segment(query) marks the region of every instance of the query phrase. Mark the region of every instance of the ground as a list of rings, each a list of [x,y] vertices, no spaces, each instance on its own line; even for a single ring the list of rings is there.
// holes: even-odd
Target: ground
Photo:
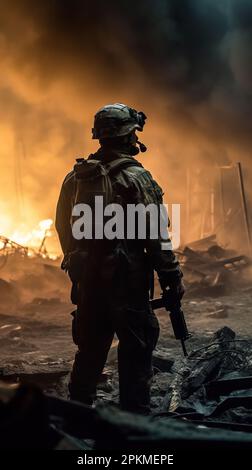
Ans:
[[[24,275],[22,279],[22,293],[14,309],[12,302],[2,303],[0,309],[0,374],[4,380],[15,381],[19,378],[28,378],[39,384],[47,391],[66,396],[68,375],[74,357],[75,347],[72,342],[71,335],[71,313],[73,306],[67,299],[70,286],[64,273],[59,273],[53,265],[51,276],[51,283],[53,283],[54,274],[58,273],[55,278],[60,286],[58,290],[54,288],[45,295],[48,286],[41,288],[41,297],[38,297],[38,288],[29,284],[30,297],[27,297],[24,287]],[[183,307],[189,330],[193,336],[187,341],[187,347],[189,352],[205,345],[213,333],[224,325],[228,326],[236,332],[238,339],[252,339],[252,324],[251,319],[252,297],[252,289],[247,287],[230,290],[228,295],[216,298],[206,297],[189,298],[185,296]],[[164,309],[157,312],[161,328],[161,332],[157,349],[164,352],[166,358],[175,360],[182,355],[180,343],[174,339],[168,313]],[[100,387],[99,397],[109,401],[118,399],[116,365],[116,352],[115,347],[110,352],[106,379]],[[172,374],[168,371],[159,371],[155,369],[156,374],[153,383],[153,408],[158,407],[172,379]],[[20,293],[20,281],[17,289]]]

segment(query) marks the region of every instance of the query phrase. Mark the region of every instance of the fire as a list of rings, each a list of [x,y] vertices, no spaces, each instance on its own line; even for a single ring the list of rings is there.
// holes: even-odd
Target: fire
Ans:
[[[52,219],[45,219],[38,222],[38,223],[34,228],[30,228],[24,224],[22,224],[16,229],[0,235],[4,235],[0,241],[0,250],[6,247],[7,240],[14,243],[27,248],[28,256],[33,256],[37,254],[41,255],[43,257],[48,257],[51,259],[55,259],[58,257],[58,253],[49,252],[45,246],[47,239],[53,237],[53,233],[52,229],[53,221]],[[4,236],[8,237],[4,241]]]
[[[45,236],[49,238],[52,234],[50,229],[51,229],[53,222],[51,219],[46,219],[39,222],[35,228],[29,231],[24,227],[22,227],[18,230],[16,230],[11,234],[10,239],[19,244],[25,246],[32,248],[39,248]]]
[[[47,219],[40,221],[39,224],[38,223],[40,229],[44,231],[48,231],[52,226],[53,222],[52,219]]]

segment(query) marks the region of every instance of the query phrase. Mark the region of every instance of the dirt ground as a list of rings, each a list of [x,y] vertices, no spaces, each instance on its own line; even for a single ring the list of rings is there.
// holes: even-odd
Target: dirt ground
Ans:
[[[74,306],[67,300],[70,286],[64,273],[54,266],[49,278],[51,291],[48,287],[48,277],[46,286],[42,285],[38,286],[38,279],[41,274],[36,273],[36,279],[27,281],[27,277],[31,276],[28,270],[14,282],[15,289],[21,294],[14,309],[11,299],[14,294],[6,283],[7,290],[2,285],[2,298],[4,293],[6,302],[0,305],[0,378],[9,381],[16,381],[25,378],[37,383],[45,390],[66,397],[68,376],[76,347],[72,344],[71,331],[71,312]],[[243,289],[230,291],[229,295],[215,298],[184,298],[183,307],[191,337],[187,342],[187,347],[190,352],[207,344],[211,335],[222,326],[228,326],[236,332],[238,339],[245,339],[252,340],[252,323],[251,319],[252,303],[252,289],[247,286]],[[175,360],[182,355],[180,343],[174,339],[168,313],[164,309],[157,312],[161,328],[161,332],[157,349],[163,351],[166,357]],[[102,387],[101,398],[110,401],[116,400],[118,395],[116,365],[116,347],[111,350],[109,357],[109,366],[107,372],[111,382]],[[161,396],[165,394],[172,375],[167,373],[160,373],[155,376],[153,384],[154,406],[158,406]],[[11,276],[5,276],[9,283],[13,276],[13,271]],[[10,296],[6,295],[8,288]]]

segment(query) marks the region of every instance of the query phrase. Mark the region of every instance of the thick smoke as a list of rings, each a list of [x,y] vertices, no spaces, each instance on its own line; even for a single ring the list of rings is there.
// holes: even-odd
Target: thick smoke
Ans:
[[[225,164],[230,161],[241,160],[245,162],[245,169],[250,170],[250,150],[252,138],[252,70],[251,66],[252,20],[252,3],[248,0],[134,0],[46,0],[39,2],[28,0],[1,1],[0,20],[0,53],[1,65],[0,88],[0,115],[1,163],[0,188],[1,232],[13,230],[13,218],[31,225],[35,221],[53,216],[60,183],[78,154],[86,154],[96,148],[90,137],[93,115],[99,107],[109,102],[122,101],[146,112],[148,119],[143,141],[150,147],[145,161],[167,190],[170,201],[185,203],[185,179],[186,167],[199,168],[203,166],[211,169],[216,164]],[[12,224],[6,217],[10,212],[12,217]]]

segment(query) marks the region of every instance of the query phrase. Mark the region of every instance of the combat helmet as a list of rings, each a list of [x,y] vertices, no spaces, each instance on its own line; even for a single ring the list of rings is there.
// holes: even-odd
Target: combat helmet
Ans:
[[[107,105],[100,109],[96,114],[94,120],[94,126],[92,132],[93,139],[105,139],[110,138],[121,137],[130,134],[134,130],[142,131],[145,123],[146,117],[143,112],[137,112],[135,109],[131,108],[124,104],[120,103],[116,103]]]

